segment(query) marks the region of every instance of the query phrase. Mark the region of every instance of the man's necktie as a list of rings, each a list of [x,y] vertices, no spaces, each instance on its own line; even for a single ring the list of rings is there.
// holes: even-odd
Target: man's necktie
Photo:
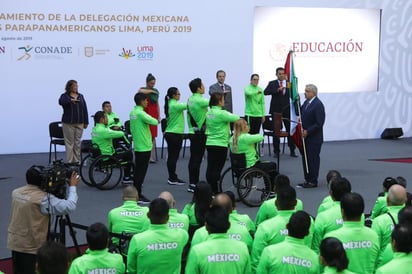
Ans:
[[[225,89],[224,85],[221,85],[221,90],[224,91],[225,91]]]

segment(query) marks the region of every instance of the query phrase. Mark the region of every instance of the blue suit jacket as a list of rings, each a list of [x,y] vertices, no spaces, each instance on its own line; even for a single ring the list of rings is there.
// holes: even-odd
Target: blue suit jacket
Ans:
[[[305,140],[306,142],[315,143],[323,143],[323,127],[325,120],[325,111],[323,103],[316,96],[310,104],[308,100],[305,101],[301,108],[301,118],[303,129],[307,130],[308,135]]]

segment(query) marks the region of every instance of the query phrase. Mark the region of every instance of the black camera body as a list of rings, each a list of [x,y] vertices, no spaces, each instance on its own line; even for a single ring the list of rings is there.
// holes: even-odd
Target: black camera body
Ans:
[[[61,160],[57,160],[50,164],[49,166],[45,167],[40,170],[41,181],[40,188],[44,191],[52,194],[57,197],[62,199],[66,198],[67,182],[71,175],[73,171],[78,172],[78,167],[66,164]]]

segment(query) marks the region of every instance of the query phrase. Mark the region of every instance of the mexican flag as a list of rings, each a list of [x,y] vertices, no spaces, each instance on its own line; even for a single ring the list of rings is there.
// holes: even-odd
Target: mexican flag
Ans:
[[[294,67],[293,56],[294,52],[289,50],[285,64],[284,69],[287,76],[287,86],[289,90],[290,98],[290,135],[302,154],[303,152],[302,130],[301,125],[298,121],[298,117],[300,112],[300,106],[298,92],[297,90],[298,86],[298,80],[295,74]]]

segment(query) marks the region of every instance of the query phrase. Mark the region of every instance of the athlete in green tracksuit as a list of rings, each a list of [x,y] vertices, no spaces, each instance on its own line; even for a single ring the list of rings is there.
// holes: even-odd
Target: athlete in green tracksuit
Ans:
[[[151,273],[153,274],[158,273],[163,274],[168,273],[175,274],[179,274],[181,269],[181,260],[183,249],[188,240],[188,233],[182,229],[170,229],[167,223],[169,216],[169,206],[165,200],[161,198],[156,198],[150,203],[148,216],[151,222],[149,229],[141,233],[134,235],[129,244],[127,267],[127,273]]]
[[[169,228],[171,228],[175,229],[180,228],[188,232],[189,226],[189,219],[187,215],[180,213],[174,208],[170,208],[169,211],[169,217],[168,224]]]
[[[254,235],[256,231],[256,227],[249,215],[245,214],[239,214],[235,209],[230,213],[229,218],[230,222],[237,223],[245,227],[246,227],[247,231],[252,235]]]
[[[278,211],[275,204],[277,197],[270,199],[263,202],[259,208],[255,218],[255,222],[256,226],[258,226],[264,221],[276,216],[278,213]],[[297,210],[303,210],[303,204],[301,200],[297,198],[297,203],[295,207],[296,212]]]
[[[261,125],[264,121],[265,113],[265,104],[264,93],[262,88],[258,86],[258,81],[253,79],[259,79],[259,75],[255,74],[252,74],[250,80],[250,84],[244,88],[245,100],[245,118],[248,123],[250,127],[250,133],[255,134],[259,133]],[[263,139],[258,142],[263,140]]]

